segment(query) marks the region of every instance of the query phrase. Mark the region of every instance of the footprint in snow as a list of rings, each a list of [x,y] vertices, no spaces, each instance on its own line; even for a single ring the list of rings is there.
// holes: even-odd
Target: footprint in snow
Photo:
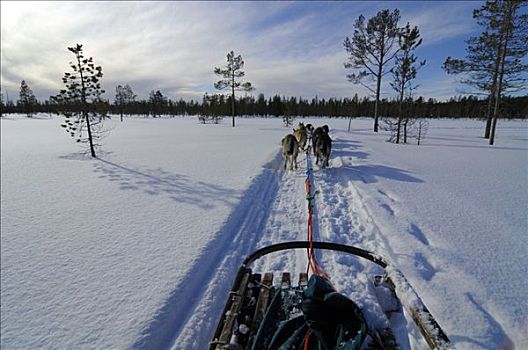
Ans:
[[[422,253],[415,253],[415,262],[414,264],[417,269],[419,273],[425,280],[429,281],[433,278],[437,271],[429,262]]]
[[[408,232],[412,235],[422,243],[427,246],[429,246],[429,243],[425,235],[420,228],[416,225],[412,223],[411,222]]]
[[[396,198],[395,200],[392,195],[390,195],[382,190],[379,190],[378,188],[378,192],[387,198],[392,202],[396,202]]]
[[[384,209],[392,216],[394,216],[395,213],[394,210],[391,208],[392,207],[386,204],[381,204],[380,206]]]

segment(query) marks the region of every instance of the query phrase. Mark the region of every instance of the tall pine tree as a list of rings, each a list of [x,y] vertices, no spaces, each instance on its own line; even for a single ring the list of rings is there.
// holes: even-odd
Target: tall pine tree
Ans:
[[[348,80],[355,84],[360,84],[373,93],[376,97],[374,109],[374,132],[378,132],[379,119],[378,115],[382,77],[389,73],[386,68],[387,64],[395,57],[398,51],[397,41],[400,30],[398,27],[400,16],[399,10],[395,9],[391,12],[387,9],[380,11],[366,22],[364,16],[361,14],[354,24],[354,33],[350,40],[347,36],[344,42],[345,50],[349,55],[348,62],[344,63],[345,68],[359,70],[359,72],[346,75]],[[367,80],[373,81],[377,84],[375,89],[369,86]]]
[[[223,68],[217,67],[214,68],[214,73],[224,78],[214,83],[215,88],[221,90],[228,88],[231,88],[231,104],[232,122],[232,126],[235,127],[235,91],[249,91],[254,90],[250,82],[241,82],[240,79],[245,76],[245,72],[242,69],[244,65],[241,55],[235,56],[234,52],[232,51],[227,54],[227,66]]]
[[[503,97],[506,93],[526,88],[528,65],[521,61],[528,54],[528,13],[521,14],[520,8],[526,6],[526,2],[510,0],[499,0],[497,1],[487,1],[481,8],[474,10],[473,17],[483,29],[481,35],[467,39],[467,54],[465,59],[456,59],[448,57],[444,63],[443,68],[450,74],[460,74],[464,76],[462,83],[467,84],[485,93],[488,97],[486,116],[487,122],[484,136],[489,139],[490,144],[494,143],[495,129]]]

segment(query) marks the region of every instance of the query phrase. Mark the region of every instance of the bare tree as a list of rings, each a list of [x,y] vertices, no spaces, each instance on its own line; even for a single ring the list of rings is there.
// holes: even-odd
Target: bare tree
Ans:
[[[346,75],[348,80],[355,84],[360,84],[373,93],[376,97],[374,109],[374,132],[378,132],[378,107],[380,98],[381,84],[383,76],[387,74],[386,66],[396,55],[399,49],[397,44],[397,40],[399,33],[398,22],[400,19],[399,9],[395,9],[391,12],[387,9],[379,12],[366,23],[364,15],[360,15],[354,24],[354,32],[351,40],[347,36],[344,42],[345,49],[349,55],[348,62],[344,63],[345,68],[359,69],[359,72]],[[369,86],[367,80],[373,81],[377,84],[375,89]]]
[[[242,59],[241,55],[235,56],[234,52],[232,51],[227,54],[227,66],[223,68],[217,67],[214,68],[214,73],[224,78],[214,83],[215,88],[221,90],[228,88],[231,88],[231,96],[232,126],[235,127],[235,91],[249,91],[254,90],[250,82],[241,82],[240,79],[245,76],[245,72],[241,70],[244,66],[244,62]]]
[[[417,122],[417,145],[420,145],[421,139],[422,141],[425,137],[429,127],[429,123],[427,119],[424,119],[420,118]]]

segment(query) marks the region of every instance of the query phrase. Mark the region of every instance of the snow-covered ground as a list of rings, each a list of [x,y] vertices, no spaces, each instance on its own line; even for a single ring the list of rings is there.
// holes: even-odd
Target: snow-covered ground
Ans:
[[[202,125],[194,118],[111,120],[112,129],[98,160],[79,155],[78,148],[59,126],[61,120],[40,115],[35,120],[12,115],[1,119],[1,349],[59,348],[150,349],[156,348],[203,349],[208,344],[236,269],[245,255],[257,248],[272,243],[306,238],[305,157],[300,155],[298,171],[281,171],[280,139],[289,131],[279,119],[239,118],[235,129],[228,120],[219,125]],[[354,120],[349,134],[346,119],[313,119],[303,121],[329,125],[334,142],[330,169],[315,169],[317,238],[354,245],[382,254],[404,273],[458,349],[528,349],[528,296],[526,257],[528,253],[528,123],[518,121],[499,121],[496,146],[490,147],[481,137],[483,125],[480,121],[433,120],[423,146],[387,144],[385,133],[372,134],[370,119]],[[376,306],[367,282],[376,269],[346,256],[322,252],[320,260],[336,287],[374,315]],[[307,268],[303,251],[273,255],[257,262],[257,269],[299,272]],[[411,336],[410,347],[422,348]]]

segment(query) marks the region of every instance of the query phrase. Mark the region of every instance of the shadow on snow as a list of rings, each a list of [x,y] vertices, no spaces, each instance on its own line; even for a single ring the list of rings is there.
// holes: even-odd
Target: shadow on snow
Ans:
[[[485,349],[503,349],[507,350],[514,349],[515,347],[511,339],[508,337],[503,328],[489,312],[484,309],[481,302],[477,302],[471,293],[465,293],[465,294],[469,301],[482,315],[487,324],[487,329],[481,331],[484,339],[478,340],[472,337],[461,335],[452,335],[451,340],[455,343],[459,343],[466,342],[475,345],[480,348]]]
[[[185,175],[169,173],[160,168],[154,170],[150,169],[137,169],[117,164],[97,157],[98,162],[94,163],[95,171],[102,174],[98,177],[117,183],[122,190],[142,191],[150,195],[157,195],[166,194],[171,199],[179,203],[190,204],[205,209],[210,209],[214,207],[216,203],[221,203],[233,207],[240,192],[217,185],[200,181],[195,181],[190,177]]]
[[[337,171],[346,171],[348,174],[347,178],[350,180],[358,180],[368,184],[378,182],[378,178],[384,178],[392,180],[406,182],[422,183],[425,181],[413,176],[407,171],[400,169],[382,165],[370,164],[368,165],[345,166],[337,168],[329,168],[328,170],[332,172]]]
[[[207,344],[212,335],[229,289],[237,269],[245,256],[255,249],[270,214],[271,206],[279,188],[279,176],[273,165],[281,158],[278,152],[275,159],[263,167],[262,172],[254,178],[250,186],[243,195],[241,200],[232,211],[225,224],[205,246],[201,254],[195,261],[181,281],[176,285],[162,306],[133,345],[132,349],[158,349],[171,347],[181,334],[183,330],[202,300],[208,316],[202,320],[198,329],[193,329],[192,339],[195,344]],[[203,298],[207,294],[213,295],[209,298]]]

